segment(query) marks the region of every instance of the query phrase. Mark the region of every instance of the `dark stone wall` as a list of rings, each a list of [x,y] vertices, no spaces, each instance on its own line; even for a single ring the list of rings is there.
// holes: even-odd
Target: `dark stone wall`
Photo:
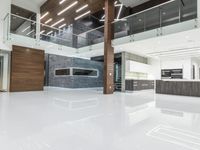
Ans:
[[[98,62],[85,59],[76,58],[61,56],[49,54],[47,58],[48,58],[48,67],[49,74],[48,75],[48,86],[58,87],[71,88],[83,88],[102,87],[103,85],[103,64],[102,62]],[[55,69],[64,68],[70,68],[68,67],[73,67],[91,69],[97,69],[99,72],[99,76],[97,77],[93,77],[75,76],[71,76],[59,77],[54,75]]]

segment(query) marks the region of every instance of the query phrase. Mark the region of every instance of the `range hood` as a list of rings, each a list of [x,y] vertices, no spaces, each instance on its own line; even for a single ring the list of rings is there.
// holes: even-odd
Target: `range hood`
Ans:
[[[151,0],[119,0],[121,3],[127,7],[134,7],[142,4]]]

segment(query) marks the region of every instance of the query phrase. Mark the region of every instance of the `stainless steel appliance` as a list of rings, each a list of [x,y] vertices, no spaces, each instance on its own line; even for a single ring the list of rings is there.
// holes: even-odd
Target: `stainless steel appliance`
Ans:
[[[161,75],[162,79],[183,79],[183,69],[165,69],[161,70]]]

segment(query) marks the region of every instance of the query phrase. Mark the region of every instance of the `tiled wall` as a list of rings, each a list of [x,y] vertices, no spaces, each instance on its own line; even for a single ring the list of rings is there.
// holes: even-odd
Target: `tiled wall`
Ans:
[[[103,85],[103,64],[102,62],[98,62],[85,59],[75,58],[68,57],[55,55],[50,54],[48,54],[47,53],[48,57],[46,56],[48,62],[48,66],[47,68],[49,71],[48,76],[49,74],[48,81],[48,86],[58,87],[73,88],[83,88],[102,87]],[[55,69],[64,68],[68,68],[70,67],[74,67],[91,69],[95,69],[99,70],[99,76],[95,78],[94,77],[72,76],[59,77],[54,75]]]

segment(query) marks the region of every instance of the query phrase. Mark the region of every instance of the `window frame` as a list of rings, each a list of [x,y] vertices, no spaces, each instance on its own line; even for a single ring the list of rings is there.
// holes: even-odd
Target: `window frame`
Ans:
[[[75,67],[70,67],[66,68],[55,68],[54,71],[54,77],[65,77],[72,76],[73,77],[74,76],[79,77],[83,77],[98,78],[99,76],[99,70],[98,69],[90,68]],[[73,72],[74,69],[87,70],[96,71],[97,73],[97,75],[96,76],[86,75],[74,75]],[[56,75],[56,71],[59,70],[66,70],[64,69],[69,69],[69,75]]]
[[[71,71],[72,76],[76,76],[85,77],[98,78],[99,76],[99,70],[98,69],[90,68],[86,68],[76,67],[72,67],[71,69],[72,73]],[[77,69],[86,70],[90,70],[98,72],[97,73],[97,75],[96,76],[84,75],[74,75],[73,73],[73,69]]]
[[[64,77],[71,76],[71,68],[58,68],[54,69],[54,77]],[[69,75],[56,75],[56,71],[61,70],[66,70],[69,69]]]

